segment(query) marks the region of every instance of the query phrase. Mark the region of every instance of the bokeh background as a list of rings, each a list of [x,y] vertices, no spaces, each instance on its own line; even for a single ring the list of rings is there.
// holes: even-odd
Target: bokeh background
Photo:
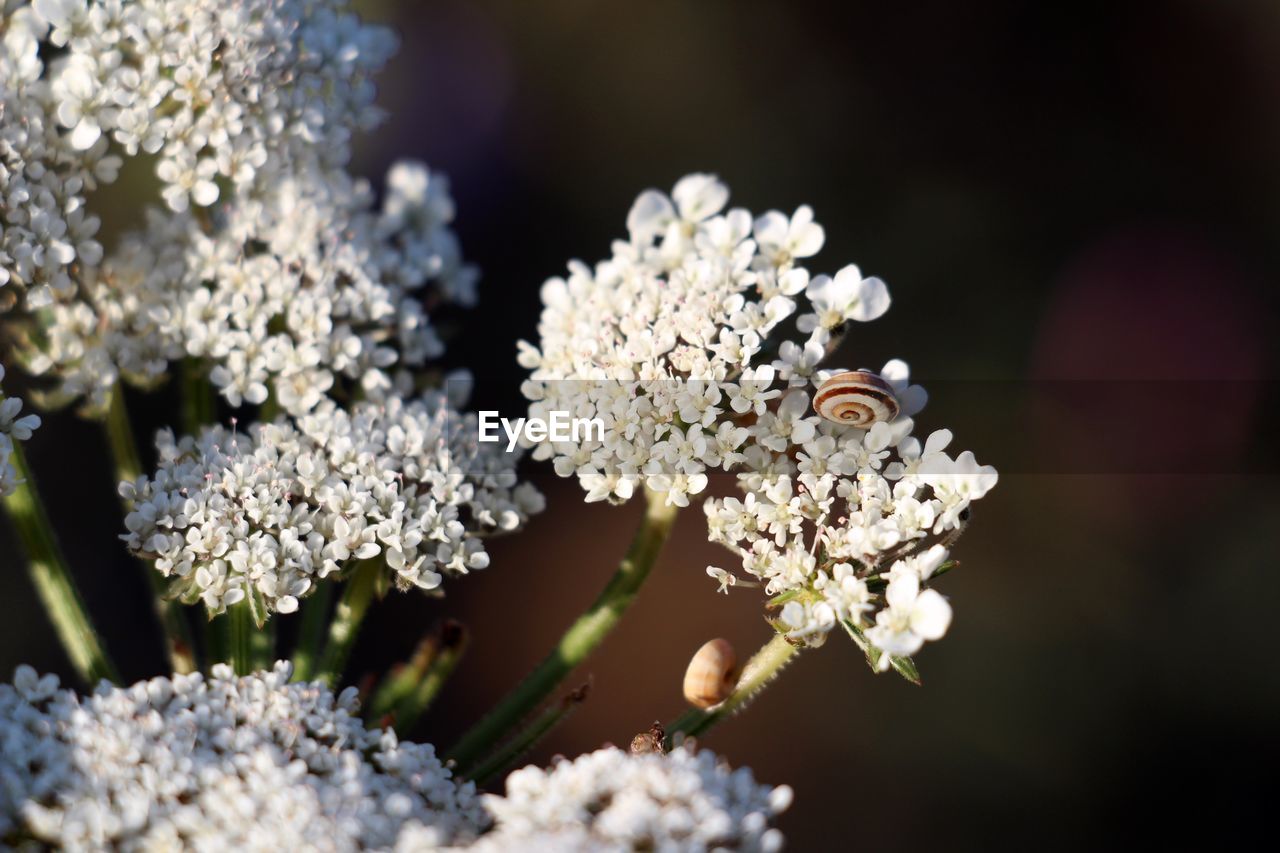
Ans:
[[[921,427],[946,427],[1002,475],[956,552],[963,565],[940,584],[957,611],[950,635],[918,656],[924,687],[873,674],[843,637],[803,656],[748,712],[713,731],[703,742],[770,782],[792,784],[798,796],[782,823],[793,850],[1115,846],[1135,842],[1226,843],[1264,826],[1278,750],[1277,580],[1276,315],[1280,257],[1280,6],[1273,2],[882,3],[504,2],[358,2],[359,8],[401,30],[403,47],[379,86],[390,121],[358,147],[356,170],[377,180],[396,157],[418,157],[451,175],[465,253],[484,270],[483,298],[449,355],[476,373],[478,406],[520,411],[514,341],[535,336],[539,285],[572,258],[604,258],[636,193],[697,170],[716,171],[752,211],[813,204],[828,239],[813,268],[831,272],[850,262],[889,281],[895,305],[883,320],[856,329],[838,361],[874,367],[902,356],[934,393]],[[450,586],[446,599],[392,596],[370,618],[348,676],[352,682],[403,657],[438,618],[455,617],[470,627],[473,645],[418,737],[447,744],[530,668],[604,583],[631,536],[640,508],[583,504],[578,486],[532,467],[550,506],[522,535],[492,543],[492,568]],[[680,679],[689,655],[709,637],[728,637],[744,655],[768,637],[755,591],[718,596],[703,569],[729,556],[707,543],[700,510],[685,512],[655,574],[620,628],[574,680],[593,682],[589,701],[530,757],[537,762],[618,742],[681,710]],[[51,416],[30,447],[86,597],[126,678],[150,676],[163,668],[140,577],[114,538],[120,527],[104,445],[95,425]],[[0,672],[23,660],[70,677],[4,530]],[[171,419],[164,394],[130,400],[141,432]],[[103,201],[111,234],[133,223],[120,198]],[[146,188],[142,173],[127,176],[121,194]]]

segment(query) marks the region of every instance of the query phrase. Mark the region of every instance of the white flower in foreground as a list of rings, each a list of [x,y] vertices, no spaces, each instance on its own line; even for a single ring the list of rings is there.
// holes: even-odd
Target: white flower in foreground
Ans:
[[[399,588],[435,590],[446,576],[485,568],[489,561],[481,536],[514,531],[543,507],[542,497],[531,485],[518,483],[515,468],[518,456],[494,444],[479,444],[475,417],[451,410],[441,392],[411,402],[359,403],[349,413],[329,403],[295,423],[285,418],[242,431],[215,426],[179,441],[166,431],[158,437],[159,464],[153,476],[121,484],[120,494],[132,503],[123,538],[132,552],[149,558],[185,601],[202,600],[213,614],[252,595],[263,611],[292,612],[317,583],[359,561],[375,559],[386,564]]]
[[[668,754],[654,753],[635,755],[610,746],[568,761],[561,759],[547,769],[529,766],[508,775],[505,796],[485,796],[485,803],[495,820],[494,829],[473,847],[485,851],[537,850],[542,851],[722,850],[775,851],[782,848],[783,836],[770,822],[791,804],[792,789],[757,784],[747,767],[732,771],[712,753],[679,747]]]
[[[18,667],[12,686],[0,684],[0,841],[19,839],[73,849],[311,849],[329,851],[394,848],[400,838],[413,837],[416,849],[467,843],[488,823],[472,783],[457,784],[429,744],[400,743],[392,730],[366,729],[359,717],[355,687],[336,695],[320,684],[289,684],[290,665],[281,661],[274,670],[236,678],[226,665],[215,665],[212,676],[177,675],[115,688],[104,681],[91,696],[80,697],[59,688],[56,676],[39,677],[30,667]]]
[[[0,388],[0,498],[12,494],[20,482],[17,478],[17,474],[11,463],[14,447],[13,442],[27,440],[41,423],[39,416],[32,414],[19,417],[23,403],[22,399],[17,397],[6,397]],[[4,380],[5,372],[4,367],[0,364],[0,382]]]

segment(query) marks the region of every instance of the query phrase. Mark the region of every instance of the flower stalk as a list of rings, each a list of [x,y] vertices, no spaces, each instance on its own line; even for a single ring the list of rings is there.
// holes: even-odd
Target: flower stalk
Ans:
[[[460,765],[457,771],[459,776],[473,780],[482,788],[495,778],[509,770],[550,731],[569,717],[574,710],[585,701],[589,693],[589,682],[575,689],[558,702],[547,708],[528,725],[517,733],[488,758],[473,769]]]
[[[92,685],[103,679],[118,681],[115,668],[106,653],[76,587],[38,491],[21,442],[13,442],[11,462],[21,483],[12,494],[4,498],[5,509],[27,553],[28,572],[56,632],[76,671],[85,682]]]
[[[319,583],[312,594],[301,603],[301,620],[296,648],[292,659],[294,679],[300,682],[310,680],[313,676],[325,642],[332,604],[334,583]]]
[[[747,662],[732,693],[722,702],[708,709],[690,709],[666,727],[668,747],[677,744],[677,736],[695,737],[704,733],[721,720],[742,710],[794,659],[800,648],[788,641],[784,634],[777,633]]]
[[[456,668],[469,643],[465,626],[453,620],[447,620],[424,637],[409,660],[394,667],[382,680],[368,704],[367,718],[370,723],[381,725],[389,722],[402,737],[410,732],[435,699]]]
[[[382,570],[382,562],[376,559],[359,562],[347,582],[329,625],[327,642],[314,679],[331,686],[340,678],[366,615],[375,595],[379,575]]]
[[[187,622],[177,602],[168,598],[164,578],[144,562],[139,562],[151,588],[153,609],[163,632],[167,655],[174,673],[185,674],[197,670],[192,638]],[[108,408],[102,424],[107,437],[113,460],[117,482],[134,481],[143,474],[136,442],[124,400],[123,388],[118,383],[112,391]]]
[[[595,650],[616,625],[650,573],[668,537],[679,508],[668,504],[662,495],[647,490],[645,513],[629,548],[618,568],[598,598],[565,632],[556,646],[521,683],[516,686],[495,708],[468,731],[448,754],[461,767],[471,767],[507,733],[549,696],[564,679]]]

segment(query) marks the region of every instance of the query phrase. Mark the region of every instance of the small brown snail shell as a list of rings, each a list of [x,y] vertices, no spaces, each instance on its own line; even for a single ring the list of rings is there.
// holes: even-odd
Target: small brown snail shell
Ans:
[[[876,422],[893,420],[901,410],[890,385],[877,374],[864,370],[837,373],[822,382],[814,396],[813,407],[816,413],[828,420],[862,429],[868,428]]]
[[[685,698],[694,706],[704,709],[714,706],[725,700],[732,692],[736,684],[738,675],[737,657],[730,643],[726,639],[718,638],[706,643],[696,652],[689,664],[684,677],[683,688]]]

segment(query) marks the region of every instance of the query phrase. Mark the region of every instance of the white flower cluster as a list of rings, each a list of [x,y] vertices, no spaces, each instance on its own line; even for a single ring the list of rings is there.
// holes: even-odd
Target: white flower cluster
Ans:
[[[391,730],[366,729],[359,718],[355,687],[336,695],[320,684],[289,684],[290,666],[282,661],[272,671],[236,678],[226,665],[215,666],[210,677],[195,674],[153,679],[122,688],[102,683],[93,695],[82,698],[59,688],[56,676],[39,677],[30,667],[19,667],[12,683],[0,687],[0,843],[9,848],[35,842],[70,849],[279,849],[282,843],[289,848],[322,850],[391,849],[408,834],[423,848],[467,842],[483,828],[488,819],[471,783],[457,784],[429,744],[400,743]]]
[[[66,48],[50,63],[46,77],[57,123],[68,131],[67,142],[74,151],[90,149],[107,136],[132,157],[142,152],[159,157],[156,169],[168,208],[181,213],[191,202],[206,207],[219,199],[221,181],[238,191],[289,176],[340,168],[348,162],[352,132],[373,127],[382,116],[374,107],[372,77],[389,59],[397,44],[389,29],[365,24],[339,0],[139,0],[34,0],[35,13],[51,25],[46,37],[51,48]]]
[[[72,263],[94,264],[102,259],[103,247],[94,239],[101,221],[85,211],[86,194],[99,184],[115,180],[121,158],[107,155],[107,141],[99,140],[79,149],[70,146],[56,119],[57,98],[46,75],[40,52],[48,25],[28,4],[5,2],[0,13],[0,208],[0,311],[16,305],[25,292],[26,307],[35,308],[51,303],[55,295],[73,295]]]
[[[38,415],[30,414],[20,417],[23,401],[18,397],[6,397],[0,388],[0,497],[11,495],[20,483],[17,474],[11,463],[15,441],[24,441],[30,438],[34,430],[40,426],[41,420]],[[5,372],[4,367],[0,364],[0,382],[4,380]]]
[[[890,299],[884,283],[848,265],[833,277],[811,275],[799,262],[819,251],[825,235],[807,206],[788,216],[774,210],[756,218],[739,207],[723,212],[729,189],[711,175],[693,174],[678,181],[670,198],[654,190],[642,193],[627,218],[630,240],[614,242],[612,257],[592,267],[573,261],[567,279],[553,278],[544,284],[539,348],[521,341],[519,361],[533,372],[522,390],[531,402],[531,418],[557,410],[604,421],[605,439],[597,442],[539,444],[534,458],[553,458],[560,476],[577,476],[592,500],[627,500],[640,485],[666,494],[669,502],[682,506],[707,486],[709,471],[741,463],[749,435],[742,423],[763,415],[778,391],[769,389],[776,378],[795,385],[808,382],[836,331],[849,321],[871,321],[887,311]],[[779,342],[778,326],[793,317],[806,343]],[[796,315],[802,293],[811,310]]]
[[[506,796],[485,796],[485,803],[495,820],[495,827],[471,849],[486,851],[535,850],[553,852],[659,850],[702,851],[721,850],[780,851],[784,837],[770,822],[791,804],[792,790],[784,786],[774,788],[756,783],[747,767],[731,772],[713,753],[680,747],[667,754],[655,753],[634,755],[610,746],[568,761],[562,759],[547,770],[532,766],[511,773],[506,780]]]
[[[325,182],[282,180],[268,191],[219,207],[211,217],[151,211],[146,229],[127,238],[99,269],[85,271],[82,299],[53,306],[45,326],[28,344],[26,358],[32,372],[59,377],[58,398],[87,397],[91,405],[101,406],[119,374],[144,387],[166,380],[172,362],[189,356],[213,364],[210,377],[231,406],[263,403],[271,390],[282,409],[297,415],[312,410],[340,379],[368,399],[411,390],[405,368],[419,368],[443,352],[443,345],[428,317],[427,307],[452,302],[467,306],[475,304],[477,273],[463,261],[451,223],[455,212],[446,179],[418,163],[401,162],[390,170],[382,204],[375,209],[369,185],[335,171]]]
[[[980,498],[997,482],[995,468],[978,465],[971,453],[947,456],[950,432],[935,432],[924,445],[909,433],[927,395],[909,382],[907,364],[892,360],[879,374],[898,402],[896,418],[865,430],[823,419],[812,410],[812,388],[837,371],[819,368],[848,322],[879,318],[891,302],[885,285],[848,265],[833,277],[813,276],[796,262],[819,251],[825,235],[805,206],[789,217],[775,211],[755,219],[743,209],[726,211],[728,189],[710,175],[682,178],[670,197],[650,190],[639,197],[628,216],[629,241],[614,243],[612,258],[593,267],[574,262],[567,277],[544,284],[539,349],[522,342],[519,361],[534,372],[524,386],[534,417],[555,409],[604,422],[603,440],[539,443],[534,457],[552,458],[560,476],[577,476],[591,500],[626,500],[641,484],[681,507],[708,486],[708,474],[717,469],[736,474],[745,498],[709,499],[705,506],[711,537],[739,553],[748,581],[777,597],[783,630],[816,644],[844,621],[860,642],[876,646],[881,668],[945,633],[951,614],[945,599],[921,585],[946,558],[944,543],[960,533],[970,502]],[[737,575],[709,566],[723,590],[741,581]],[[779,328],[793,314],[795,337]],[[797,314],[801,293],[812,310]]]
[[[380,207],[367,183],[346,174],[352,135],[378,123],[372,79],[396,47],[389,29],[363,24],[343,0],[137,0],[10,0],[4,7],[0,116],[0,284],[9,306],[26,293],[24,322],[14,329],[25,366],[56,383],[46,400],[53,405],[84,398],[88,411],[101,411],[120,376],[145,387],[164,381],[176,359],[198,358],[231,406],[263,403],[273,391],[281,408],[296,415],[311,411],[326,394],[353,391],[368,399],[411,390],[411,372],[442,353],[443,344],[427,313],[442,303],[474,304],[477,272],[461,261],[447,181],[416,163],[398,163],[389,173]],[[155,157],[168,211],[149,210],[146,225],[109,254],[93,239],[100,222],[86,213],[86,196],[100,184],[114,181],[123,160],[117,155]]]
[[[881,653],[876,662],[881,671],[890,665],[890,656],[910,656],[927,640],[939,639],[950,625],[951,607],[937,592],[922,587],[948,558],[947,546],[963,529],[971,502],[984,496],[998,482],[995,468],[979,465],[968,450],[953,458],[945,451],[952,438],[948,430],[933,432],[924,443],[909,434],[914,422],[906,416],[862,430],[799,414],[809,406],[807,391],[793,388],[783,398],[775,418],[793,412],[789,436],[759,437],[737,477],[745,498],[709,499],[704,505],[711,540],[722,543],[739,555],[743,571],[781,606],[781,625],[791,637],[817,644],[844,622],[857,633],[869,622],[865,638]],[[906,366],[898,361],[884,368],[904,400],[923,397],[906,386]],[[707,573],[720,581],[723,590],[740,582],[738,575],[710,566]]]
[[[185,602],[203,601],[213,614],[250,596],[259,611],[293,612],[315,583],[358,561],[376,558],[392,571],[397,587],[435,590],[444,576],[486,568],[489,559],[480,536],[515,530],[543,506],[543,498],[533,486],[516,482],[516,454],[503,453],[498,445],[478,443],[475,416],[456,413],[439,391],[410,402],[393,396],[382,403],[358,403],[349,413],[328,402],[295,423],[285,418],[241,432],[219,426],[207,427],[198,438],[159,434],[159,466],[152,476],[121,484],[120,494],[133,503],[123,538],[132,551],[153,560]]]

